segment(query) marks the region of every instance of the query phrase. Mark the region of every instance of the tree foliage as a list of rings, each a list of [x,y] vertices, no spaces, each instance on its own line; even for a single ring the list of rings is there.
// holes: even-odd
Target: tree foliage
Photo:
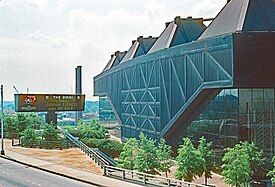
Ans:
[[[227,152],[223,158],[224,163],[222,167],[223,171],[222,174],[225,180],[228,184],[233,184],[231,185],[239,186],[246,182],[247,182],[255,176],[264,176],[264,163],[265,159],[261,150],[252,142],[253,143],[245,142],[241,142],[238,144],[236,144],[234,148],[230,148],[226,149]]]
[[[172,158],[171,153],[172,155],[172,150],[171,146],[167,145],[164,139],[161,139],[159,143],[157,151],[157,155],[159,162],[159,171],[164,172],[165,172],[166,177],[168,177],[167,174],[172,166],[173,165]]]
[[[114,158],[117,158],[120,154],[122,150],[122,143],[119,142],[114,140],[108,139],[99,139],[85,138],[80,140],[86,144],[86,145],[90,147],[97,148],[108,155]]]
[[[245,142],[241,142],[240,145],[241,145],[240,147],[236,146],[239,148],[244,149],[244,150],[248,156],[249,160],[249,165],[252,173],[251,177],[253,178],[253,176],[257,175],[264,176],[265,174],[264,163],[265,159],[263,156],[263,152],[254,144],[256,143],[250,142],[252,143]]]
[[[123,146],[123,148],[118,161],[120,167],[127,169],[133,170],[135,166],[136,157],[137,153],[139,150],[138,145],[138,141],[134,138],[129,138]]]
[[[92,121],[88,122],[86,122],[80,121],[78,125],[77,126],[77,130],[78,134],[77,135],[81,138],[90,138],[101,139],[108,138],[107,134],[108,132],[108,130],[102,125],[98,119],[93,119]]]
[[[268,173],[268,176],[270,176],[273,183],[275,183],[275,157],[274,155],[272,161],[273,165],[273,169]]]
[[[136,156],[135,167],[138,171],[153,174],[158,174],[157,168],[158,169],[159,167],[159,162],[157,156],[157,152],[156,141],[150,138],[147,138],[142,132],[139,136],[139,151],[138,151]]]
[[[207,185],[207,179],[212,177],[211,171],[215,171],[215,155],[213,151],[211,150],[212,142],[208,143],[207,143],[205,138],[203,137],[201,137],[199,141],[198,150],[200,153],[203,159],[204,159],[204,163],[205,165],[204,169],[205,185]]]
[[[23,135],[22,138],[22,143],[24,147],[32,147],[36,146],[39,140],[38,135],[36,134],[34,129],[32,128],[28,128],[24,130],[22,134]]]
[[[108,155],[114,158],[117,158],[120,154],[122,150],[122,144],[119,142],[109,139],[108,131],[104,125],[102,125],[98,119],[92,119],[91,121],[87,122],[85,122],[81,120],[79,121],[76,127],[68,126],[66,128],[67,131],[74,136],[78,137],[82,141],[90,147],[97,148],[99,149]]]
[[[197,175],[202,177],[203,172],[205,169],[205,161],[200,153],[193,145],[190,139],[188,138],[183,138],[183,143],[178,150],[178,155],[176,159],[177,161],[178,167],[176,171],[175,176],[177,179],[183,179],[189,182],[191,182],[195,179]]]
[[[133,138],[129,138],[124,145],[121,153],[119,159],[119,164],[122,168],[134,170],[133,169],[139,170],[137,171],[153,174],[159,174],[159,172],[163,172],[167,173],[172,165],[172,159],[171,154],[172,150],[170,146],[166,144],[164,139],[161,139],[159,143],[141,133],[138,140]]]
[[[13,135],[13,133],[17,132],[17,128],[16,128],[14,120],[15,120],[13,116],[6,116],[4,119],[4,132],[6,132],[9,138],[10,136],[10,139]]]
[[[31,127],[35,129],[40,129],[41,127],[44,123],[41,117],[40,117],[36,114],[32,113],[28,113],[26,116],[27,123],[27,127]]]
[[[5,116],[5,124],[4,122],[5,128],[5,132],[7,132],[8,137],[12,138],[13,135],[16,138],[18,134],[21,136],[23,144],[21,144],[25,147],[37,146],[49,148],[59,147],[60,149],[63,145],[62,144],[62,139],[59,135],[59,131],[55,128],[57,126],[53,124],[45,124],[41,117],[36,114],[32,113],[17,113],[14,115]],[[40,130],[43,129],[42,134],[42,135],[36,133],[35,130]]]
[[[226,151],[227,151],[222,159],[223,163],[222,168],[222,174],[224,181],[228,184],[236,186],[236,187],[241,186],[248,182],[250,180],[252,173],[249,162],[249,156],[246,151],[242,146],[241,144],[237,144],[234,148],[227,148]]]
[[[5,129],[4,127],[5,132],[7,132],[9,137],[11,137],[13,133],[23,133],[25,129],[29,128],[36,129],[40,129],[40,128],[44,123],[41,117],[40,118],[37,114],[29,113],[16,113],[18,114],[7,116],[5,116],[5,123],[4,121]]]
[[[49,124],[45,124],[43,128],[42,137],[42,146],[45,148],[49,149],[58,147],[62,147],[62,139],[59,135],[59,131],[55,126],[55,125],[51,123]]]

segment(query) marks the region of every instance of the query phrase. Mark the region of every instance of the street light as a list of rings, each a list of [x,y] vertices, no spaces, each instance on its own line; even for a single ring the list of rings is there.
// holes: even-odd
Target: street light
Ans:
[[[4,141],[3,139],[4,135],[3,131],[4,125],[4,114],[3,107],[4,109],[3,100],[3,85],[1,85],[1,115],[2,113],[1,118],[1,155],[5,155],[4,150]]]

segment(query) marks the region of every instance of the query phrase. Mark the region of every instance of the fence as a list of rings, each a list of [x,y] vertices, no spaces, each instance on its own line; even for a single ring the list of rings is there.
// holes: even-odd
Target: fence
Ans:
[[[172,178],[168,178],[160,176],[143,173],[131,170],[128,170],[111,166],[104,165],[106,166],[102,167],[104,168],[104,176],[107,176],[116,178],[124,180],[131,182],[132,181],[141,183],[145,185],[164,186],[168,186],[168,187],[172,186],[185,187],[205,187],[207,186],[193,183],[185,182],[187,181],[177,180]]]
[[[62,133],[63,131],[64,136],[71,141],[76,145],[87,155],[91,158],[102,168],[106,165],[111,166],[115,166],[116,164],[116,162],[111,158],[98,149],[96,148],[91,148],[89,147],[81,141],[76,137],[75,137],[61,128],[62,127],[58,127],[58,128]]]
[[[177,180],[172,178],[168,178],[160,176],[143,173],[131,170],[121,169],[123,168],[113,167],[117,165],[115,161],[111,158],[96,148],[91,148],[82,142],[76,137],[72,136],[72,135],[61,128],[59,126],[59,129],[63,132],[64,136],[74,143],[87,155],[95,161],[104,171],[104,176],[113,177],[119,179],[125,180],[131,182],[138,183],[136,182],[141,183],[145,185],[164,186],[168,186],[168,187],[172,186],[185,187],[205,187],[207,186],[193,183],[185,182],[187,181]]]

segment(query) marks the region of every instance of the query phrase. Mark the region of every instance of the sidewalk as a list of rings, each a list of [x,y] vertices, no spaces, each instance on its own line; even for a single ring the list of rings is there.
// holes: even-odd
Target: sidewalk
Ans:
[[[26,148],[16,147],[12,147],[10,140],[5,140],[5,156],[0,156],[10,159],[23,163],[33,167],[54,173],[59,174],[64,176],[82,181],[90,182],[88,183],[99,186],[118,187],[116,186],[125,187],[136,187],[141,186],[134,184],[102,176],[102,170],[93,163],[91,163],[91,159],[76,149],[58,150],[47,150]],[[55,162],[50,158],[52,157],[56,158],[61,156],[65,154],[73,155],[77,154],[80,160],[68,166],[69,162],[66,160],[70,160],[73,158],[67,158],[65,157],[61,158]],[[79,165],[79,163],[82,163],[82,169],[76,169],[75,165]],[[92,165],[93,167],[91,171],[88,171],[87,166]]]

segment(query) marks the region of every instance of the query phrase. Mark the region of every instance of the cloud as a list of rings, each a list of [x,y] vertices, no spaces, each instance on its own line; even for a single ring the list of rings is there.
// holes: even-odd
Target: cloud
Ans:
[[[111,54],[117,50],[124,51],[130,47],[132,41],[141,35],[146,36],[158,36],[163,30],[165,26],[165,22],[171,21],[176,16],[186,17],[191,15],[194,17],[214,17],[224,5],[227,0],[200,0],[196,1],[190,0],[132,0],[130,1],[120,0],[18,0],[3,0],[0,5],[0,78],[8,88],[7,97],[12,100],[13,84],[23,91],[28,86],[32,92],[39,92],[66,93],[70,92],[70,87],[74,85],[74,68],[78,65],[83,65],[83,91],[89,99],[93,98],[93,83],[92,78],[102,71],[109,59]]]
[[[58,38],[51,38],[42,33],[40,29],[38,29],[38,30],[31,34],[30,33],[30,37],[34,40],[40,41],[41,42],[50,44],[51,46],[55,48],[64,47],[66,46],[65,42],[62,39]]]

